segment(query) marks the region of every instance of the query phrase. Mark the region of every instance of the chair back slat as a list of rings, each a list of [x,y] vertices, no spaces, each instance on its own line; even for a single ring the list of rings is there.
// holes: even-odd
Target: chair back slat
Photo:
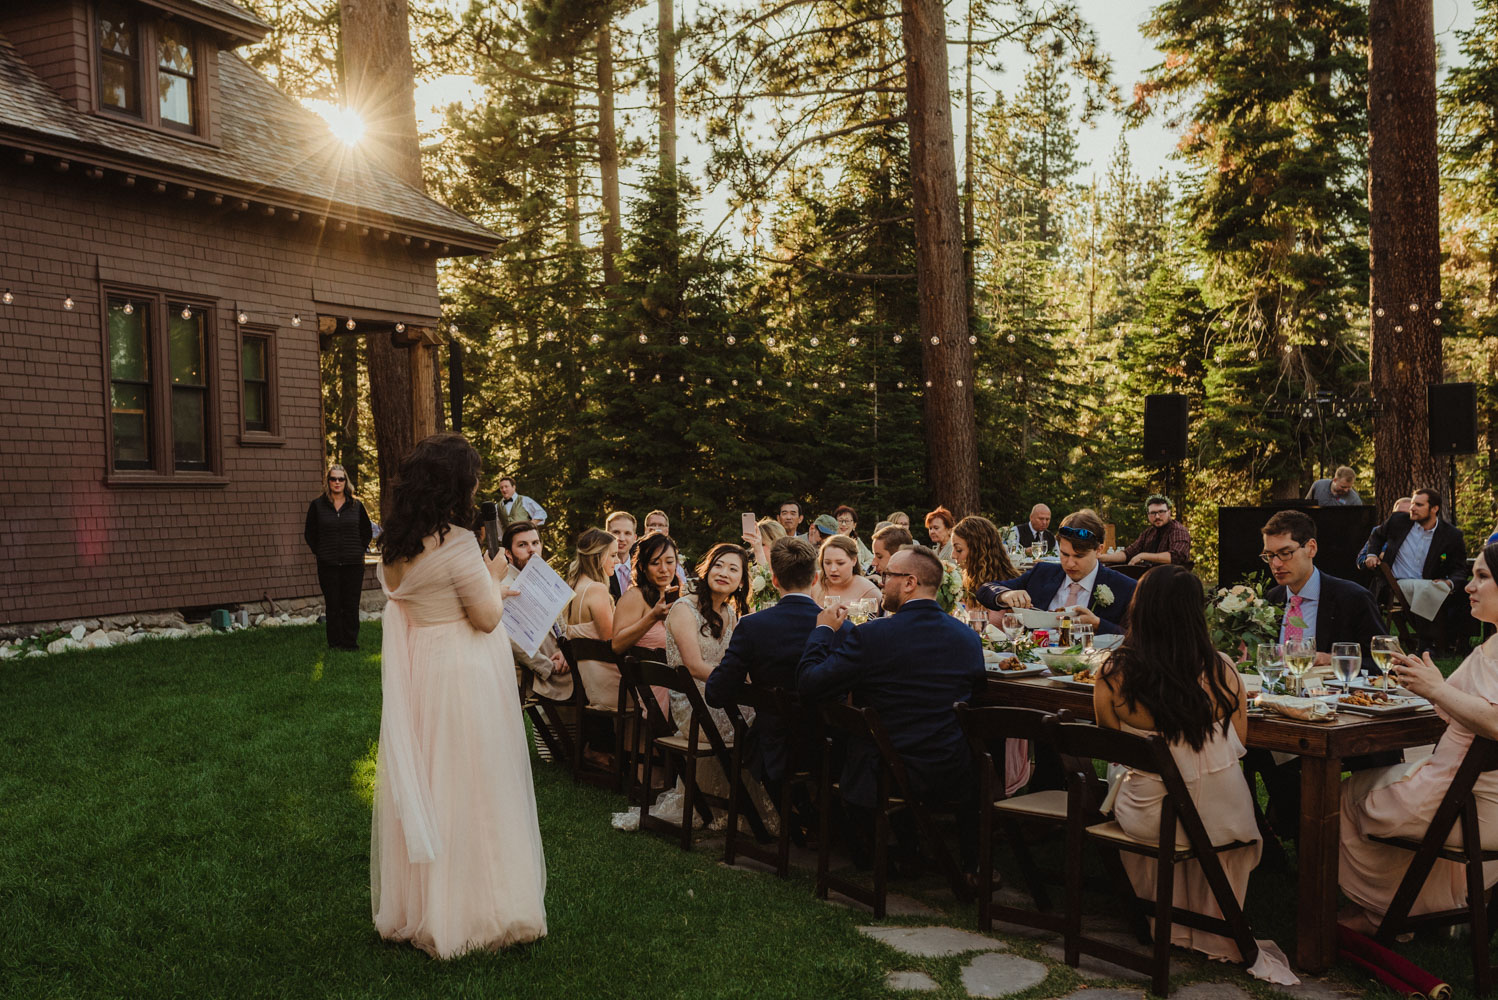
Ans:
[[[558,643],[570,665],[575,670],[578,660],[591,660],[609,663],[615,663],[618,659],[609,640],[580,637],[568,639],[565,643]]]
[[[644,713],[647,727],[653,737],[669,736],[677,730],[675,724],[663,711],[651,687],[660,686],[673,690],[677,682],[674,671],[655,661],[642,661],[627,653],[620,661],[619,667],[623,681],[621,688],[621,704],[625,702],[624,693],[626,689],[631,692]]]

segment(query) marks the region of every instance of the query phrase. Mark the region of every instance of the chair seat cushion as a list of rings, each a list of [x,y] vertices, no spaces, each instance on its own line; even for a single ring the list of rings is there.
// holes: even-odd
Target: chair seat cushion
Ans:
[[[612,715],[616,715],[620,714],[617,707],[590,703],[586,705],[584,710],[591,713]]]
[[[1111,842],[1119,846],[1137,850],[1142,848],[1153,854],[1157,846],[1154,841],[1141,840],[1130,835],[1114,820],[1086,827],[1088,835]],[[1219,852],[1251,846],[1258,841],[1235,841],[1212,844],[1214,848]],[[1174,859],[1178,861],[1189,859],[1194,856],[1194,850],[1188,847],[1175,849]]]
[[[1063,790],[1046,790],[1016,796],[994,802],[994,810],[1030,817],[1050,819],[1060,822],[1066,820],[1068,805],[1068,793]]]
[[[1460,832],[1455,829],[1451,837],[1438,853],[1438,857],[1443,860],[1459,864],[1466,864],[1470,859],[1462,846]],[[1422,840],[1402,837],[1370,835],[1368,839],[1396,847],[1411,852],[1418,852],[1422,845]],[[1498,851],[1484,848],[1481,852],[1481,861],[1498,860]]]

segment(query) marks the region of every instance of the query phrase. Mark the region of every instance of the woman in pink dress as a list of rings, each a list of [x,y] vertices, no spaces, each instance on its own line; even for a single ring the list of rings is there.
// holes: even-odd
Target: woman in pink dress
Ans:
[[[1093,694],[1098,725],[1143,735],[1163,735],[1212,842],[1247,841],[1251,846],[1219,853],[1219,861],[1240,905],[1261,852],[1250,790],[1239,765],[1247,730],[1246,696],[1235,668],[1213,645],[1203,612],[1204,594],[1199,579],[1180,565],[1153,568],[1141,578],[1129,606],[1125,638],[1102,667]],[[1117,823],[1131,836],[1146,842],[1156,841],[1165,788],[1157,774],[1126,769],[1114,782],[1104,809],[1111,805]],[[1213,917],[1222,915],[1197,861],[1178,867],[1174,884],[1174,905]],[[1221,960],[1240,962],[1243,958],[1232,939],[1176,924],[1170,928],[1171,942]],[[1256,977],[1283,984],[1298,983],[1283,953],[1273,942],[1261,941],[1258,959],[1249,971]],[[1136,895],[1153,901],[1156,873],[1155,861],[1125,852],[1122,857]],[[1177,826],[1177,845],[1186,846],[1185,833]]]
[[[547,934],[544,901],[546,876],[529,761],[510,645],[501,619],[503,560],[487,560],[475,535],[463,525],[473,524],[480,458],[459,434],[437,434],[420,442],[400,466],[378,572],[387,599],[382,645],[382,708],[372,824],[371,881],[373,920],[382,938],[408,942],[440,959],[534,940]]]
[[[633,558],[631,586],[620,599],[615,616],[612,644],[616,654],[622,656],[634,646],[660,652],[657,658],[664,662],[666,645],[666,618],[671,606],[682,595],[677,570],[679,556],[675,543],[665,534],[651,532],[637,542]]]
[[[1340,922],[1361,933],[1374,934],[1413,856],[1410,852],[1367,839],[1371,836],[1422,837],[1476,734],[1498,740],[1498,636],[1475,649],[1447,680],[1426,654],[1423,659],[1396,655],[1391,674],[1400,685],[1431,701],[1448,726],[1432,754],[1391,767],[1357,772],[1344,783],[1341,800],[1340,886],[1354,905],[1338,916]],[[1414,915],[1466,906],[1464,868],[1438,859],[1411,909]],[[1493,576],[1498,564],[1498,545],[1488,545],[1477,560],[1466,590],[1472,615],[1481,621],[1498,625],[1498,583]],[[1498,773],[1480,775],[1474,789],[1485,848],[1498,848]],[[1498,862],[1484,865],[1484,882],[1489,889],[1498,883]],[[1456,829],[1451,842],[1460,843],[1460,829]]]

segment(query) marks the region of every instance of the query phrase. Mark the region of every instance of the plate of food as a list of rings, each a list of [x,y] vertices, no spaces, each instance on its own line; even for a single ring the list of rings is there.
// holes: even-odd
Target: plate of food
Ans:
[[[1056,674],[1069,674],[1088,669],[1091,665],[1081,644],[1064,647],[1043,647],[1036,650],[1042,662]]]
[[[1416,697],[1402,696],[1372,689],[1355,689],[1350,692],[1336,696],[1334,703],[1338,710],[1374,716],[1383,716],[1415,712],[1430,705],[1426,699]]]
[[[1392,677],[1382,675],[1374,677],[1361,676],[1354,679],[1351,689],[1354,691],[1365,690],[1379,691],[1402,696],[1417,697],[1394,681]],[[1340,678],[1332,678],[1326,682],[1328,687],[1340,690],[1345,686]]]
[[[987,672],[1008,679],[1017,679],[1040,676],[1049,676],[1051,672],[1045,664],[1025,661],[1010,656],[1000,661],[986,660],[985,665]]]
[[[1058,685],[1092,691],[1095,687],[1097,678],[1094,670],[1080,670],[1075,673],[1059,676],[1052,676],[1051,683]]]

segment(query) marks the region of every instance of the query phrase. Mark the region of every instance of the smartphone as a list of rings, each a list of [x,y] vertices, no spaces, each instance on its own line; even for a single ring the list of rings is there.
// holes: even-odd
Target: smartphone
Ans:
[[[742,525],[742,530],[744,534],[753,535],[757,533],[757,519],[754,513],[750,512],[741,513]]]
[[[679,583],[677,583],[663,591],[663,598],[669,602],[675,602],[680,596],[681,588]]]

